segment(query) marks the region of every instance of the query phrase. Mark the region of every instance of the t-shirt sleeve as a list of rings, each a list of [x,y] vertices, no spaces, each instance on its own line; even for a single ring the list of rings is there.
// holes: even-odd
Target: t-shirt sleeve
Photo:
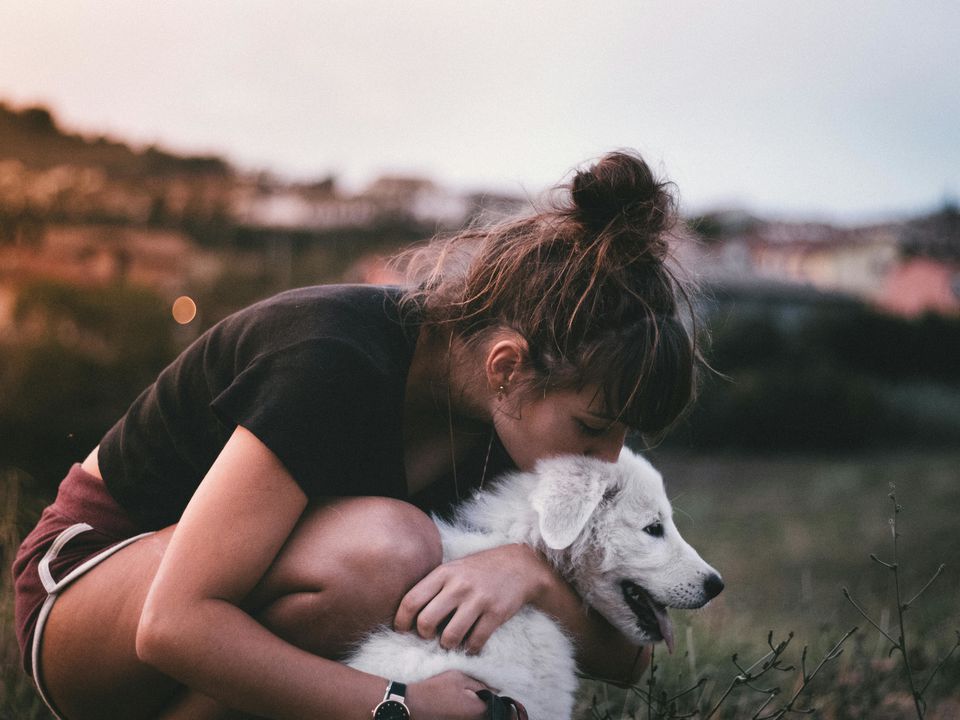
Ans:
[[[371,398],[376,396],[381,379],[371,361],[350,345],[338,340],[321,341],[313,340],[271,352],[257,358],[239,373],[230,385],[213,399],[211,407],[224,422],[233,425],[241,425],[260,439],[278,458],[309,497],[338,494],[348,491],[348,478],[344,476],[344,468],[350,467],[371,408]]]

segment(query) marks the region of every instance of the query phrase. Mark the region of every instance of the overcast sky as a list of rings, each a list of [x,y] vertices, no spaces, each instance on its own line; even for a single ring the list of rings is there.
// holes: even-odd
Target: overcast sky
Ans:
[[[67,126],[85,133],[110,133],[138,143],[157,142],[180,151],[222,153],[243,168],[267,168],[296,179],[336,174],[356,186],[383,172],[420,172],[458,188],[489,188],[534,194],[562,178],[575,164],[617,147],[635,147],[678,183],[687,213],[729,204],[763,213],[852,220],[926,211],[960,195],[960,4],[959,0],[900,2],[873,0],[543,2],[451,0],[164,0],[0,0],[0,98],[16,105],[47,103]]]

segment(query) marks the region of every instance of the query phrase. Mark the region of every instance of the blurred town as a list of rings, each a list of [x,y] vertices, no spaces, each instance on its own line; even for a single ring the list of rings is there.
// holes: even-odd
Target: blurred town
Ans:
[[[221,157],[180,157],[150,146],[140,151],[104,137],[86,138],[64,132],[46,108],[12,109],[0,104],[0,271],[2,275],[0,326],[5,334],[16,330],[12,312],[19,283],[39,276],[84,284],[130,281],[174,297],[197,282],[213,282],[226,268],[216,250],[265,248],[275,255],[312,242],[324,242],[337,232],[400,227],[419,237],[465,225],[482,212],[506,214],[524,209],[528,202],[520,196],[456,193],[420,176],[383,176],[358,192],[344,193],[332,176],[310,183],[285,183],[265,173],[239,174]],[[913,318],[927,312],[960,314],[960,210],[948,202],[937,212],[896,222],[854,228],[760,219],[741,211],[720,211],[691,220],[697,241],[684,248],[685,261],[708,282],[741,287],[782,285],[784,293],[808,290],[849,295],[891,313]],[[351,272],[356,279],[377,280],[382,269],[366,261]]]
[[[6,359],[0,367],[0,437],[6,438],[0,464],[60,475],[44,458],[55,445],[67,456],[93,444],[122,408],[174,353],[219,318],[249,302],[287,287],[330,281],[389,282],[397,279],[383,259],[406,244],[483,219],[524,210],[528,198],[491,193],[460,194],[423,177],[385,176],[354,192],[345,191],[332,176],[294,184],[264,173],[240,172],[222,157],[184,157],[156,147],[134,148],[115,138],[81,136],[61,127],[50,110],[40,107],[14,108],[0,104],[0,346]],[[947,201],[938,209],[899,221],[855,227],[761,219],[744,211],[722,210],[688,219],[691,231],[678,254],[705,286],[714,341],[712,363],[736,382],[705,396],[704,410],[690,420],[685,442],[692,446],[793,447],[869,447],[871,431],[921,441],[952,442],[959,438],[960,210]],[[748,404],[761,398],[793,409],[785,424]],[[740,433],[734,439],[720,431],[734,418]],[[171,323],[171,310],[179,297],[181,309]],[[784,396],[815,388],[814,395]]]

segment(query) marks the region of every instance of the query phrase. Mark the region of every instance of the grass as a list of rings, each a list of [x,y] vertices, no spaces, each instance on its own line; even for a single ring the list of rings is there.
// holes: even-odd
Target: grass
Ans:
[[[893,513],[890,519],[893,553],[888,563],[871,552],[870,559],[893,574],[894,579],[897,623],[894,630],[889,631],[884,627],[885,623],[879,623],[855,601],[847,589],[843,588],[844,596],[865,620],[890,643],[887,655],[899,654],[905,683],[910,689],[911,697],[919,720],[923,720],[929,708],[925,695],[927,689],[960,646],[960,630],[955,631],[956,641],[947,654],[937,661],[933,669],[926,672],[925,682],[912,667],[912,656],[908,647],[906,617],[907,613],[915,608],[918,601],[934,584],[941,576],[946,566],[941,564],[926,583],[915,593],[907,596],[900,580],[902,564],[899,549],[900,536],[898,519],[903,510],[897,499],[895,485],[891,484],[891,491],[888,496],[893,503]]]
[[[843,587],[895,641],[899,635],[897,581],[904,598],[914,597],[942,563],[946,565],[937,579],[912,606],[904,618],[910,667],[921,686],[954,645],[960,617],[955,588],[960,587],[960,540],[955,530],[960,498],[960,454],[898,454],[842,458],[782,457],[687,457],[655,451],[652,458],[664,474],[680,530],[723,575],[727,589],[701,612],[674,611],[678,650],[671,656],[658,646],[652,685],[649,673],[637,688],[625,690],[584,681],[578,703],[577,720],[662,720],[687,716],[716,719],[799,717],[798,710],[814,710],[810,717],[838,720],[917,718],[915,705],[898,653],[890,654],[890,641],[871,626],[843,596]],[[0,595],[0,657],[3,661],[0,718],[48,718],[20,669],[12,631],[12,610],[8,573],[4,573]],[[948,659],[925,688],[926,720],[960,718],[960,651]],[[17,482],[7,475],[2,486],[3,514],[0,518],[4,563],[9,566],[16,533]],[[890,482],[897,486],[898,576],[870,559],[871,553],[891,561]],[[775,715],[797,694],[789,713]],[[861,629],[844,639],[854,625]],[[833,654],[811,678],[819,663]],[[710,713],[729,688],[728,696]]]
[[[858,624],[862,618],[842,599],[842,586],[863,601],[896,610],[891,604],[893,578],[869,560],[870,553],[884,554],[890,544],[890,484],[895,482],[904,512],[901,518],[900,552],[909,562],[904,565],[902,580],[919,588],[942,563],[948,563],[938,583],[947,588],[960,586],[960,537],[955,531],[956,509],[960,507],[960,453],[956,454],[903,454],[849,458],[774,457],[770,458],[718,457],[683,458],[673,455],[653,458],[665,478],[679,530],[724,577],[726,589],[704,614],[723,619],[725,625],[734,618],[746,619],[751,627],[760,621],[766,629],[787,628],[810,635],[826,623],[839,628]],[[956,616],[957,605],[950,593],[940,592],[927,597],[921,620]]]
[[[794,717],[809,709],[809,716],[833,720],[918,718],[917,705],[903,669],[902,655],[925,683],[926,720],[960,718],[960,661],[955,653],[937,667],[956,645],[960,619],[956,598],[960,544],[954,531],[956,508],[960,507],[960,455],[894,455],[838,459],[713,457],[686,459],[669,454],[654,459],[666,478],[679,529],[724,576],[726,590],[703,611],[673,613],[679,642],[673,657],[657,648],[653,688],[649,672],[637,687],[624,691],[591,682],[583,683],[577,719],[758,718]],[[895,638],[899,637],[898,608],[924,586],[943,562],[947,566],[911,608],[904,632],[911,646],[906,654],[891,654],[891,640],[877,632],[844,596],[844,587],[873,613],[871,618]],[[892,556],[890,482],[897,484],[899,576],[870,559],[871,555]],[[771,665],[760,679],[748,676],[763,670],[765,662]],[[803,689],[788,711],[778,714]],[[826,658],[817,676],[811,672]]]
[[[19,653],[14,630],[12,580],[10,568],[15,550],[19,543],[18,510],[27,503],[21,503],[20,490],[20,479],[15,471],[0,471],[0,555],[3,565],[3,572],[0,576],[0,720],[46,720],[52,717],[35,693],[32,682],[21,669]]]

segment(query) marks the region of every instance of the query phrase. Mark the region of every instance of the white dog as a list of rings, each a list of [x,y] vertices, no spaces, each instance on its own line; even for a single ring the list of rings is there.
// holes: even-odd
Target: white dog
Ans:
[[[664,641],[672,652],[673,630],[665,608],[696,608],[704,605],[724,588],[720,576],[678,534],[660,474],[644,459],[625,449],[616,464],[583,457],[559,457],[541,461],[533,473],[511,473],[464,504],[451,524],[437,519],[446,561],[508,543],[525,543],[541,551],[590,606],[637,643]],[[351,667],[411,684],[449,669],[459,670],[524,703],[532,720],[553,720],[571,717],[577,683],[572,642],[551,618],[528,606],[496,630],[478,655],[441,648],[437,641],[383,628],[368,636],[347,661]]]

